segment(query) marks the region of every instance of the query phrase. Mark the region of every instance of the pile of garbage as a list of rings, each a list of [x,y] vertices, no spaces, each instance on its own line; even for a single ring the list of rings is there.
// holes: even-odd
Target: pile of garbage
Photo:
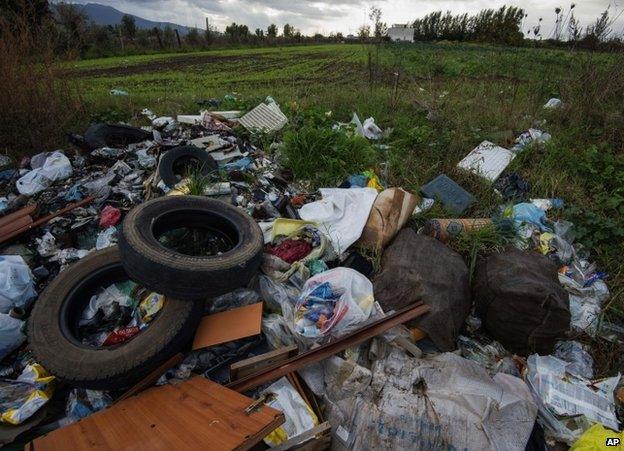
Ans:
[[[413,193],[389,185],[373,170],[351,176],[339,186],[310,191],[288,171],[278,145],[263,150],[240,136],[280,132],[289,120],[270,97],[251,111],[204,111],[198,115],[159,117],[145,109],[152,126],[139,128],[118,124],[94,124],[81,135],[70,135],[74,150],[46,152],[15,162],[5,161],[0,176],[0,355],[0,443],[11,443],[21,432],[23,441],[83,419],[127,397],[123,393],[146,378],[154,385],[177,383],[196,375],[230,386],[262,374],[258,361],[265,355],[270,370],[279,371],[278,353],[293,359],[345,344],[341,350],[315,358],[284,376],[244,391],[285,414],[285,422],[263,438],[267,447],[301,444],[304,439],[321,441],[319,428],[327,423],[327,441],[352,449],[432,449],[520,449],[558,442],[576,446],[621,436],[623,389],[619,373],[596,381],[587,338],[622,342],[622,328],[600,320],[609,295],[605,274],[590,260],[589,252],[574,241],[574,224],[548,218],[564,206],[564,200],[534,197],[529,183],[506,166],[529,145],[543,145],[551,136],[537,128],[522,132],[510,150],[485,140],[458,163],[458,168],[484,178],[500,196],[500,209],[487,219],[461,217],[477,199],[444,173]],[[507,245],[468,263],[451,245],[459,237],[486,228],[508,235]],[[371,118],[363,122],[354,114],[355,133],[374,141],[385,134]],[[389,320],[423,302],[428,312],[392,327]],[[421,220],[423,212],[438,202],[456,217]],[[372,338],[346,345],[370,330]],[[244,364],[254,358],[253,370]]]

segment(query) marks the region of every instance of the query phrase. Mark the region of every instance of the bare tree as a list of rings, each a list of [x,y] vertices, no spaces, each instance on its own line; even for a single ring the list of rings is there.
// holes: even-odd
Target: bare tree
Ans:
[[[382,22],[382,17],[383,13],[382,13],[381,9],[376,6],[371,6],[369,14],[369,19],[373,22],[374,38],[380,39],[387,36],[388,30],[387,24],[384,22]]]

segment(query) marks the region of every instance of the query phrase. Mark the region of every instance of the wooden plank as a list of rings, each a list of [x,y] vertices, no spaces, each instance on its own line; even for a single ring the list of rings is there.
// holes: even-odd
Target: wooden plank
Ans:
[[[284,362],[298,353],[298,348],[295,344],[290,346],[281,348],[234,363],[230,367],[230,380],[233,381],[257,372],[274,364]]]
[[[35,211],[37,207],[37,203],[26,206],[19,210],[0,218],[0,227],[4,226],[24,216],[29,215]]]
[[[307,351],[291,358],[283,364],[277,364],[264,370],[228,384],[228,388],[241,392],[257,387],[317,362],[323,360],[348,348],[359,344],[384,332],[393,327],[421,316],[429,311],[429,307],[419,302],[364,326],[360,329],[337,340]]]
[[[28,231],[46,223],[57,216],[62,215],[74,209],[82,206],[91,202],[95,199],[90,196],[76,203],[68,205],[62,209],[43,217],[36,220],[30,224],[0,237],[0,244],[5,242]]]
[[[177,353],[150,373],[143,379],[126,391],[122,396],[115,400],[116,403],[135,395],[155,384],[162,375],[170,368],[181,363],[184,359],[184,355],[181,353]]]
[[[261,330],[262,310],[262,301],[258,303],[241,307],[210,315],[203,317],[197,330],[194,339],[192,349],[196,350],[260,334]]]
[[[302,445],[309,441],[316,440],[322,441],[322,440],[330,435],[331,431],[331,426],[329,422],[325,422],[317,426],[294,437],[293,437],[277,446],[272,448],[272,451],[285,451],[291,449],[298,449]]]
[[[33,451],[90,450],[192,450],[199,449],[248,450],[284,422],[284,414],[264,405],[247,416],[243,411],[253,400],[199,376],[177,385],[168,384],[160,387],[154,387],[75,423],[34,440],[29,448]]]
[[[0,227],[0,237],[7,235],[17,230],[25,227],[33,223],[33,221],[30,215],[24,215]]]

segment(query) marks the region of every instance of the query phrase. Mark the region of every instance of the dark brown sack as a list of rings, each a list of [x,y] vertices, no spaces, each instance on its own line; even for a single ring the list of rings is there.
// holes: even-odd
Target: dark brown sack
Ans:
[[[483,325],[490,334],[512,352],[525,356],[536,352],[543,355],[551,354],[557,341],[564,337],[570,326],[570,317],[568,293],[562,288],[558,280],[557,269],[547,258],[535,252],[526,252],[513,248],[502,253],[493,254],[478,263],[475,274],[473,292],[476,304],[476,313],[483,321]]]
[[[409,323],[409,327],[415,327],[427,333],[437,347],[443,351],[450,351],[456,349],[456,338],[471,308],[471,296],[469,282],[469,272],[461,256],[434,238],[417,234],[411,229],[403,229],[384,253],[381,260],[382,270],[373,280],[375,300],[379,302],[384,311],[397,310],[420,300],[431,308],[430,313]]]

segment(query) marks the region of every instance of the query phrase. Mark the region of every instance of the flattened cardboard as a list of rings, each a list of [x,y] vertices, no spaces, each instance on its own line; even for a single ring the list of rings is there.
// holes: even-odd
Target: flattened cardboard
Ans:
[[[261,330],[262,302],[206,316],[202,319],[196,332],[193,344],[193,350],[200,349],[260,334]]]

